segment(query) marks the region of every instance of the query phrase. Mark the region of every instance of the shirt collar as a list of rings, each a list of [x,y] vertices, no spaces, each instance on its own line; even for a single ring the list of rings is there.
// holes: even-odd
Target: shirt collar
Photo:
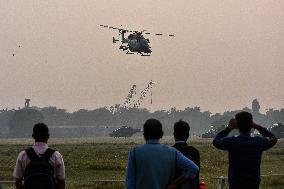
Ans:
[[[186,141],[183,141],[179,140],[174,142],[177,144],[186,144]]]
[[[43,147],[48,148],[48,145],[46,143],[42,142],[35,142],[33,146],[34,147]]]
[[[149,139],[151,140],[147,140],[146,143],[149,144],[159,144],[159,140],[157,139]]]
[[[240,136],[245,137],[251,137],[251,133],[240,133]]]

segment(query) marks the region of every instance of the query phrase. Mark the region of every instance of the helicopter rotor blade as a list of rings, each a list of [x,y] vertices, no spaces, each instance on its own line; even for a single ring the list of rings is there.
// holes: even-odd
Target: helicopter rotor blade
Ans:
[[[124,29],[111,26],[103,25],[102,24],[99,26],[112,29],[122,31],[129,32],[133,32],[125,29]]]
[[[166,34],[158,33],[153,34],[156,36],[166,36],[173,37],[176,35],[172,34]],[[146,32],[145,34],[150,35],[151,33],[150,32]]]
[[[149,32],[145,32],[148,30],[144,30],[146,29],[140,31],[134,30],[129,30],[115,27],[111,26],[105,25],[100,24],[99,26],[112,29],[117,30],[120,32],[132,32],[138,34],[138,33],[142,33],[147,35],[151,35],[151,33]],[[152,35],[161,36],[165,34],[160,33],[156,33]],[[172,37],[176,36],[173,34],[167,34],[166,36]]]

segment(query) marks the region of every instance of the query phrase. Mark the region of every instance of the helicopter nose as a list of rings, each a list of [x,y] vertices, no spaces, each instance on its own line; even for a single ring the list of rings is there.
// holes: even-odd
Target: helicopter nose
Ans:
[[[147,51],[144,53],[151,53],[153,51],[149,49],[144,50]]]

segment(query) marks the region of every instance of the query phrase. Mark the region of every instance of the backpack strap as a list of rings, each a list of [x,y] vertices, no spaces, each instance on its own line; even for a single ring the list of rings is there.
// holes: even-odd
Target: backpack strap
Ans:
[[[47,161],[49,161],[52,155],[54,154],[55,150],[50,148],[49,147],[43,155],[42,158],[43,158]]]
[[[44,153],[42,157],[40,157],[36,154],[34,149],[32,147],[25,150],[25,152],[26,152],[28,156],[31,161],[41,158],[45,159],[46,161],[50,161],[49,160],[55,151],[55,150],[48,148],[45,153]]]
[[[35,152],[33,148],[31,147],[25,150],[25,151],[31,161],[38,159],[39,157]]]

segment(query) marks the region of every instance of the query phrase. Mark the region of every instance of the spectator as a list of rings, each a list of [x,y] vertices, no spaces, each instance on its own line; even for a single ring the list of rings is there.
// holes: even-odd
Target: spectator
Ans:
[[[200,158],[199,151],[195,148],[193,146],[189,146],[187,143],[189,136],[190,127],[188,123],[184,121],[180,120],[174,124],[174,133],[175,143],[173,147],[180,151],[183,155],[191,160],[200,168]],[[182,185],[181,188],[182,189],[199,189],[199,172],[198,172],[195,178],[190,180]],[[181,173],[181,170],[177,170],[176,174],[178,177]]]
[[[62,156],[59,152],[52,149],[48,148],[47,142],[49,138],[49,130],[47,126],[43,123],[37,123],[33,128],[33,132],[32,137],[34,138],[35,142],[32,147],[20,152],[17,159],[15,168],[13,173],[13,177],[15,177],[16,181],[16,188],[18,189],[23,188],[22,183],[23,179],[25,188],[30,188],[26,184],[28,183],[27,178],[32,178],[28,181],[31,186],[39,179],[27,174],[29,174],[31,170],[42,171],[48,171],[46,170],[37,170],[43,167],[47,169],[50,168],[52,173],[52,178],[54,178],[54,183],[51,183],[51,185],[56,185],[56,188],[61,189],[65,189],[65,171],[64,162]],[[46,184],[42,182],[37,184],[40,185],[40,188],[45,188]],[[34,175],[42,175],[39,173]],[[43,176],[47,174],[42,174]]]
[[[144,127],[144,137],[146,141],[146,144],[137,146],[130,150],[129,154],[127,171],[126,176],[126,189],[164,189],[166,188],[171,189],[175,189],[185,182],[190,178],[194,178],[198,171],[198,167],[190,160],[184,156],[178,151],[174,148],[159,144],[159,139],[163,137],[162,124],[158,120],[154,119],[150,119],[145,122]],[[175,172],[176,167],[182,170],[182,175],[174,180]]]
[[[267,150],[272,147],[278,142],[274,135],[265,128],[258,125],[253,122],[253,119],[251,114],[247,112],[241,112],[235,115],[235,119],[231,119],[228,125],[225,129],[218,133],[213,141],[213,145],[217,148],[223,150],[227,150],[229,153],[229,168],[228,177],[229,181],[230,189],[259,189],[260,181],[260,172],[261,156],[263,151]],[[250,134],[252,128],[256,129],[264,137],[251,137]],[[235,137],[236,136],[229,137],[227,136],[232,130],[238,128],[240,135]]]

